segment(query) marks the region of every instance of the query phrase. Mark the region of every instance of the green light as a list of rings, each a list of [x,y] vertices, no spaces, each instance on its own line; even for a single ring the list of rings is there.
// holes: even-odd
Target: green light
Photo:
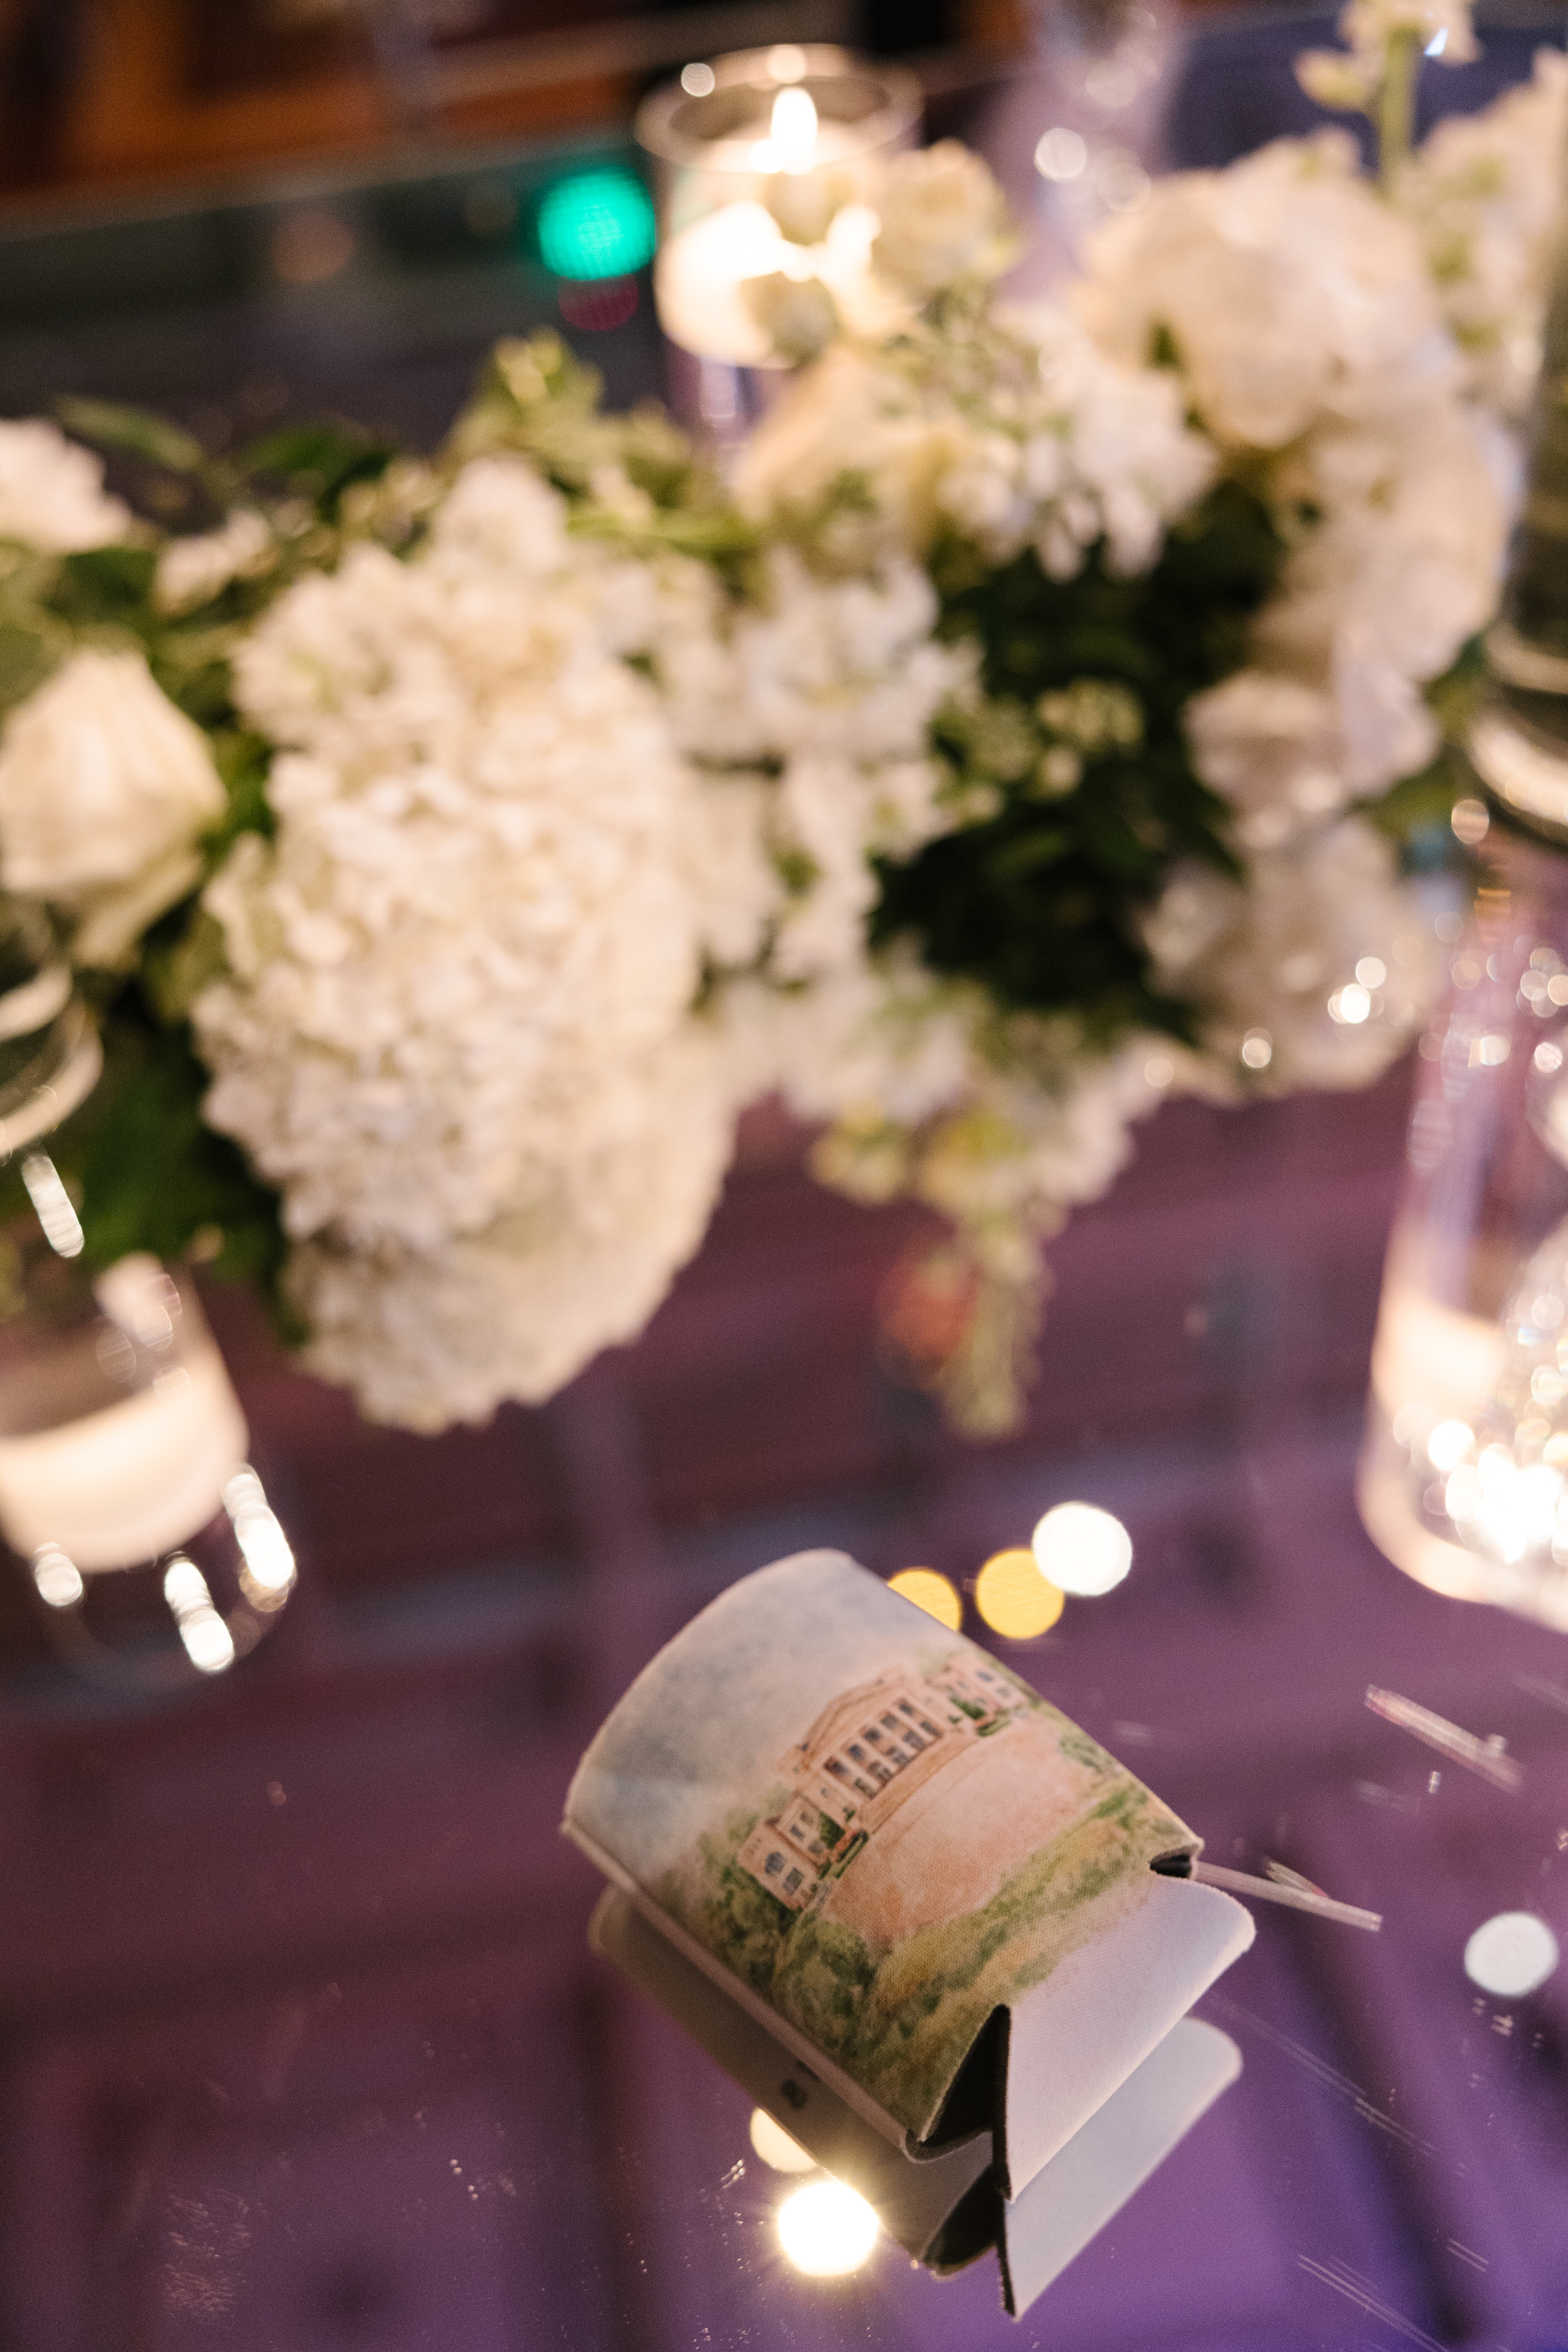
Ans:
[[[579,174],[553,184],[540,205],[536,231],[544,265],[558,277],[577,281],[590,281],[629,275],[652,258],[657,234],[652,205],[643,184],[626,171],[603,170]]]

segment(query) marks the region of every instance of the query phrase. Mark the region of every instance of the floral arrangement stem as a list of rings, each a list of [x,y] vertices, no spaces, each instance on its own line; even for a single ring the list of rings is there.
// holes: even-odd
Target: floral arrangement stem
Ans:
[[[1413,149],[1415,86],[1423,54],[1419,31],[1407,26],[1394,32],[1388,43],[1385,71],[1378,99],[1376,119],[1380,181],[1386,191],[1393,188]]]

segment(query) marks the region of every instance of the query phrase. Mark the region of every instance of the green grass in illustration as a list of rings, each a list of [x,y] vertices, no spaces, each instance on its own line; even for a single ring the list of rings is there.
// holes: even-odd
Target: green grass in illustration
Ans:
[[[1097,1900],[1162,1853],[1184,1845],[1186,1833],[1157,1800],[1066,1718],[1060,1718],[1063,1752],[1110,1784],[1079,1820],[1024,1860],[979,1908],[878,1949],[852,1927],[816,1910],[793,1914],[737,1865],[736,1856],[753,1827],[784,1800],[782,1785],[757,1805],[732,1811],[719,1830],[700,1839],[696,1871],[670,1874],[659,1894],[664,1906],[705,1945],[872,2093],[896,2119],[916,2131],[927,2127],[962,2058],[991,2012],[1040,1981],[1094,1932]]]

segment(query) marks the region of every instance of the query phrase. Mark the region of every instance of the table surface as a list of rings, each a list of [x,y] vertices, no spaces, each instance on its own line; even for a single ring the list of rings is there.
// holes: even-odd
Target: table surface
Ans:
[[[1357,1525],[1351,1486],[1382,1250],[1399,1181],[1410,1073],[1359,1096],[1160,1114],[1120,1184],[1060,1238],[1039,1392],[1016,1441],[967,1447],[879,1367],[872,1332],[879,1291],[926,1228],[913,1213],[858,1211],[810,1184],[794,1129],[757,1114],[707,1245],[639,1346],[608,1355],[548,1408],[425,1442],[374,1432],[281,1360],[242,1300],[214,1300],[263,1468],[301,1556],[301,1586],[273,1638],[230,1676],[177,1704],[142,1704],[74,1682],[52,1660],[12,1570],[0,1615],[0,2336],[21,2352],[1297,2352],[1421,2345],[1522,2352],[1568,2347],[1568,1969],[1525,2001],[1484,1998],[1463,1975],[1464,1941],[1492,1913],[1525,1907],[1568,1931],[1568,1641],[1426,1593],[1384,1563]],[[968,1583],[989,1553],[1069,1496],[1114,1509],[1136,1547],[1127,1584],[1002,1655],[1151,1782],[1237,1868],[1277,1859],[1386,1921],[1376,1937],[1260,1906],[1257,1944],[1200,2006],[1242,2049],[1242,2079],[1020,2325],[1003,2316],[993,2263],[938,2284],[885,2244],[853,2279],[806,2281],[784,2262],[773,2222],[784,2183],[751,2153],[746,2099],[585,1950],[595,1874],[555,1832],[567,1777],[587,1738],[645,1658],[735,1576],[803,1545],[837,1543],[884,1573],[919,1561]],[[1364,1705],[1373,1683],[1509,1743],[1523,1779],[1511,1794],[1441,1761]],[[88,304],[68,332],[99,342],[95,391],[138,391],[192,348],[153,312],[110,328]],[[478,355],[499,295],[466,311],[449,278],[445,387]],[[0,387],[45,364],[41,328],[0,334]],[[653,356],[622,330],[616,364],[634,384]],[[228,352],[226,398],[241,406],[251,347]]]

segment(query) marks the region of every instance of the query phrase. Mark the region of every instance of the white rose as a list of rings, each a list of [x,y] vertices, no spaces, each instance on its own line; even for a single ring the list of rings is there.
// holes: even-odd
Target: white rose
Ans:
[[[102,491],[103,465],[96,457],[71,442],[50,422],[37,420],[0,423],[0,538],[18,540],[50,552],[68,552],[94,548],[124,536],[132,520],[125,505]]]
[[[876,267],[923,299],[971,274],[993,275],[1009,258],[1005,198],[985,163],[957,141],[947,139],[928,149],[900,155],[889,166],[877,201],[881,227],[872,252]]]
[[[72,954],[79,962],[104,967],[120,961],[147,923],[178,899],[199,877],[198,836],[222,815],[227,800],[203,735],[160,691],[140,653],[81,651],[12,713],[0,738],[0,879],[7,888],[52,901],[78,919]]]

